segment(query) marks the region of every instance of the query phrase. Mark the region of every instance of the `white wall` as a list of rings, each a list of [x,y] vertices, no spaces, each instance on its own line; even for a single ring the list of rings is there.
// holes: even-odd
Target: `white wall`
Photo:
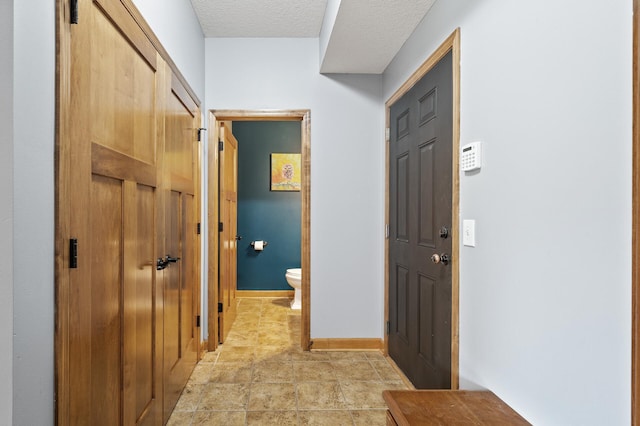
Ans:
[[[319,74],[319,39],[206,39],[206,91],[205,102],[207,109],[311,109],[311,337],[382,337],[383,299],[383,263],[384,143],[383,139],[384,113],[382,105],[380,76],[339,75],[325,76]]]
[[[458,25],[461,29],[461,143],[484,140],[484,168],[476,175],[461,177],[461,217],[477,220],[477,247],[461,250],[460,374],[465,387],[487,387],[495,392],[535,425],[621,425],[630,423],[631,261],[631,81],[632,1],[595,2],[542,0],[538,2],[439,0],[384,74],[384,95],[386,100],[406,78]]]
[[[6,58],[0,62],[0,133],[0,322],[1,326],[0,331],[0,424],[7,425],[12,424],[13,366],[12,356],[13,344],[12,340],[13,328],[13,1],[0,2],[0,57]]]
[[[54,137],[55,3],[49,0],[35,0],[30,2],[14,1],[14,233],[14,272],[13,425],[44,425],[53,423],[54,402],[53,398],[54,382],[53,372],[54,304]]]

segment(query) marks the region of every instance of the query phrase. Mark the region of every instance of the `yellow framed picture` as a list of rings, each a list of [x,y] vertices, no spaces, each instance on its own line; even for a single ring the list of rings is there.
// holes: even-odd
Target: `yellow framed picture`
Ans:
[[[301,187],[301,154],[297,153],[271,153],[271,191],[300,191]]]

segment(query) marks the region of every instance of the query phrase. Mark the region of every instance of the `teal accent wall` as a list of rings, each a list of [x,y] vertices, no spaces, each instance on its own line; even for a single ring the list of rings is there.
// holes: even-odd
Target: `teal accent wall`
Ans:
[[[286,281],[285,276],[286,269],[301,267],[301,192],[270,192],[270,177],[271,153],[300,153],[301,143],[301,122],[233,122],[232,132],[238,141],[238,234],[244,238],[238,242],[237,259],[237,289],[242,290],[291,290]],[[261,252],[254,251],[250,244],[253,240],[265,240],[269,245]]]

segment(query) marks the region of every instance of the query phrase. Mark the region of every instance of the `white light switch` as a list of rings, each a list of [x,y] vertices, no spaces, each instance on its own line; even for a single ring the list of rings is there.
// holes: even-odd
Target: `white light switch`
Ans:
[[[463,220],[463,245],[466,246],[475,247],[475,220]]]

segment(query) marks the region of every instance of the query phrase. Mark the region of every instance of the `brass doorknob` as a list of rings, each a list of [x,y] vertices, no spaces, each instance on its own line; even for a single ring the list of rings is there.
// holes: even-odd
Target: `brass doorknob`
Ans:
[[[449,264],[450,259],[449,255],[445,253],[441,254],[434,254],[431,256],[431,260],[434,264],[438,264],[441,263],[445,265]]]

